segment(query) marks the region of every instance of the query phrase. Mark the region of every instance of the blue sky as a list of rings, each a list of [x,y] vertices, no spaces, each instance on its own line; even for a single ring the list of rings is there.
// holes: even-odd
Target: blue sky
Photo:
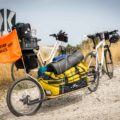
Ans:
[[[70,44],[75,45],[79,43],[84,39],[84,35],[91,34],[98,32],[109,30],[118,29],[120,30],[120,0],[0,0],[0,8],[4,8],[7,9],[7,8],[16,12],[17,14],[17,22],[20,22],[31,23],[32,28],[36,28],[37,30],[37,37],[41,38],[44,43],[49,44],[54,42],[53,38],[49,37],[49,34],[56,33],[61,29],[65,31],[68,35]]]

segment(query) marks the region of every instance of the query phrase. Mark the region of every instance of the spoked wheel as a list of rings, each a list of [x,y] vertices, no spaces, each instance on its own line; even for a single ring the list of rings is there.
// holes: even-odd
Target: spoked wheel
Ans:
[[[16,67],[15,63],[12,63],[11,68],[11,76],[13,81],[17,80],[21,78],[25,77],[26,74],[24,69],[20,69]],[[38,74],[37,72],[39,67],[40,67],[40,63],[38,59],[37,61],[38,63],[38,67],[34,69],[28,70],[27,69],[27,73],[36,78],[37,78]]]
[[[93,66],[95,67],[96,65],[96,55],[92,52],[88,53],[85,57],[85,59],[84,59],[88,66],[88,67]]]
[[[99,70],[96,70],[96,57],[94,53],[92,52],[91,52],[87,54],[85,58],[85,61],[88,65],[89,69],[88,73],[89,83],[89,88],[88,86],[89,91],[94,92],[97,90],[99,83]]]
[[[95,70],[95,67],[91,66],[90,65],[88,75],[89,79],[89,83],[88,90],[91,92],[95,92],[97,90],[99,83],[99,72]]]
[[[110,80],[113,76],[113,64],[112,55],[109,48],[108,47],[105,51],[105,60],[106,74],[109,76]]]
[[[14,115],[19,116],[27,115],[31,115],[37,112],[37,111],[40,107],[42,103],[42,101],[44,98],[44,92],[39,83],[36,81],[30,78],[23,78],[25,79],[21,79],[14,82],[8,91],[7,96],[7,104],[9,109]]]

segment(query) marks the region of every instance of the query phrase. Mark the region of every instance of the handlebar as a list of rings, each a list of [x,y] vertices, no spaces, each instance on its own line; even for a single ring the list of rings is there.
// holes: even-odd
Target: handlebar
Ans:
[[[87,35],[88,38],[92,39],[94,46],[93,48],[97,47],[96,46],[96,40],[94,39],[99,38],[99,40],[104,40],[102,39],[109,40],[110,39],[110,35],[114,35],[117,34],[118,30],[114,30],[109,32],[107,31],[98,33],[91,35]]]
[[[41,39],[37,39],[37,41],[41,41]]]
[[[101,41],[105,36],[107,34],[108,35],[112,35],[118,32],[118,30],[114,30],[109,32],[108,31],[97,33],[93,35],[87,35],[87,37],[91,39],[95,39],[95,38],[99,37]]]
[[[49,36],[55,37],[56,41],[57,39],[57,35],[55,34],[50,34]]]
[[[116,30],[108,32],[110,36],[111,35],[114,34],[118,32],[118,30]]]
[[[66,33],[61,30],[56,34],[52,34],[48,35],[51,36],[55,38],[57,40],[63,42],[68,42],[68,38]]]

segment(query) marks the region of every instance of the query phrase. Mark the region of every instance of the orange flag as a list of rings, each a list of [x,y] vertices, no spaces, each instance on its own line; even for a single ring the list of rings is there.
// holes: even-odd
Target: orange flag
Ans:
[[[0,38],[0,63],[9,63],[14,62],[19,59],[22,55],[20,46],[19,41],[16,30],[14,29],[12,32],[7,35],[5,35],[1,37]]]

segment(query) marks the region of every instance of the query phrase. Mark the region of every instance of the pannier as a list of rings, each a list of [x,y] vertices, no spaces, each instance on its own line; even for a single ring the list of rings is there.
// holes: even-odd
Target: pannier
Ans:
[[[16,29],[17,31],[18,36],[21,41],[23,38],[30,38],[31,36],[31,27],[29,23],[18,23],[12,27],[12,29]]]
[[[26,69],[27,70],[33,69],[37,67],[38,67],[38,65],[37,56],[31,51],[29,51],[25,52],[27,51],[23,51],[23,57]],[[16,61],[15,64],[18,69],[23,69],[24,68],[23,63],[21,59],[20,59]]]
[[[81,62],[84,58],[84,56],[79,52],[81,51],[77,51],[73,53],[74,54],[69,55],[65,58],[55,62],[53,62],[49,64],[48,65],[47,67],[48,71],[53,72],[56,74],[62,74],[63,73],[70,68],[76,65]]]

